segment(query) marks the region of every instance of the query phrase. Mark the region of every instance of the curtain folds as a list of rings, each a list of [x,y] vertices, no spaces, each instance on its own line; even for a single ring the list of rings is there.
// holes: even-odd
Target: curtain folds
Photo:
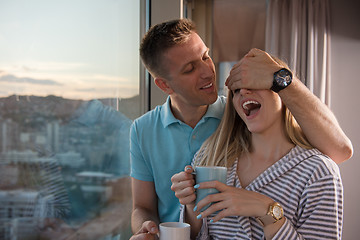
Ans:
[[[288,62],[290,66],[305,85],[326,104],[330,106],[330,23],[330,6],[329,0],[268,0],[267,4],[266,35],[265,50],[270,53],[283,59]]]

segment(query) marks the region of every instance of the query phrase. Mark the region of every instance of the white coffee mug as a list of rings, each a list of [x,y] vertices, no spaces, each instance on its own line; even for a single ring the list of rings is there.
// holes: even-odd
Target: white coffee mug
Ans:
[[[190,240],[190,225],[186,223],[176,222],[164,222],[159,225],[159,234],[160,240]]]

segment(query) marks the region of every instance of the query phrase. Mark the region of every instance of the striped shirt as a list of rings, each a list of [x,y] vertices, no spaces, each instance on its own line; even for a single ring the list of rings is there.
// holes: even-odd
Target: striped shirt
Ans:
[[[343,190],[342,183],[338,166],[330,159],[315,149],[307,150],[300,147],[296,146],[286,155],[262,173],[244,189],[267,195],[275,201],[280,203],[284,210],[285,222],[276,234],[273,239],[341,239],[342,229],[343,207]],[[211,239],[264,239],[263,229],[254,217],[240,216],[232,216],[226,217],[215,223],[210,223],[210,218],[204,219],[202,228],[197,238],[198,240]],[[234,186],[241,189],[241,185],[236,173],[237,167],[237,160],[232,167],[228,169],[227,181],[227,185]],[[183,207],[181,217],[185,216]]]

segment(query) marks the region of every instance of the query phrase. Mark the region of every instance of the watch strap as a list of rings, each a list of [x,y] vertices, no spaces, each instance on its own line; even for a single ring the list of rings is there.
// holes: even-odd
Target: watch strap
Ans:
[[[266,215],[262,217],[257,217],[256,219],[258,222],[262,227],[266,226],[270,224],[272,224],[278,221],[279,220],[274,219],[273,217],[269,215]]]

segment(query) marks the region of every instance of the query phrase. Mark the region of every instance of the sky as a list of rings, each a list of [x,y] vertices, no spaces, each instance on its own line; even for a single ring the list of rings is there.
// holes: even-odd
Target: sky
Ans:
[[[0,0],[0,98],[15,94],[20,95],[34,95],[41,96],[54,95],[72,99],[117,98],[126,98],[139,94],[139,17],[140,11],[139,0]]]

